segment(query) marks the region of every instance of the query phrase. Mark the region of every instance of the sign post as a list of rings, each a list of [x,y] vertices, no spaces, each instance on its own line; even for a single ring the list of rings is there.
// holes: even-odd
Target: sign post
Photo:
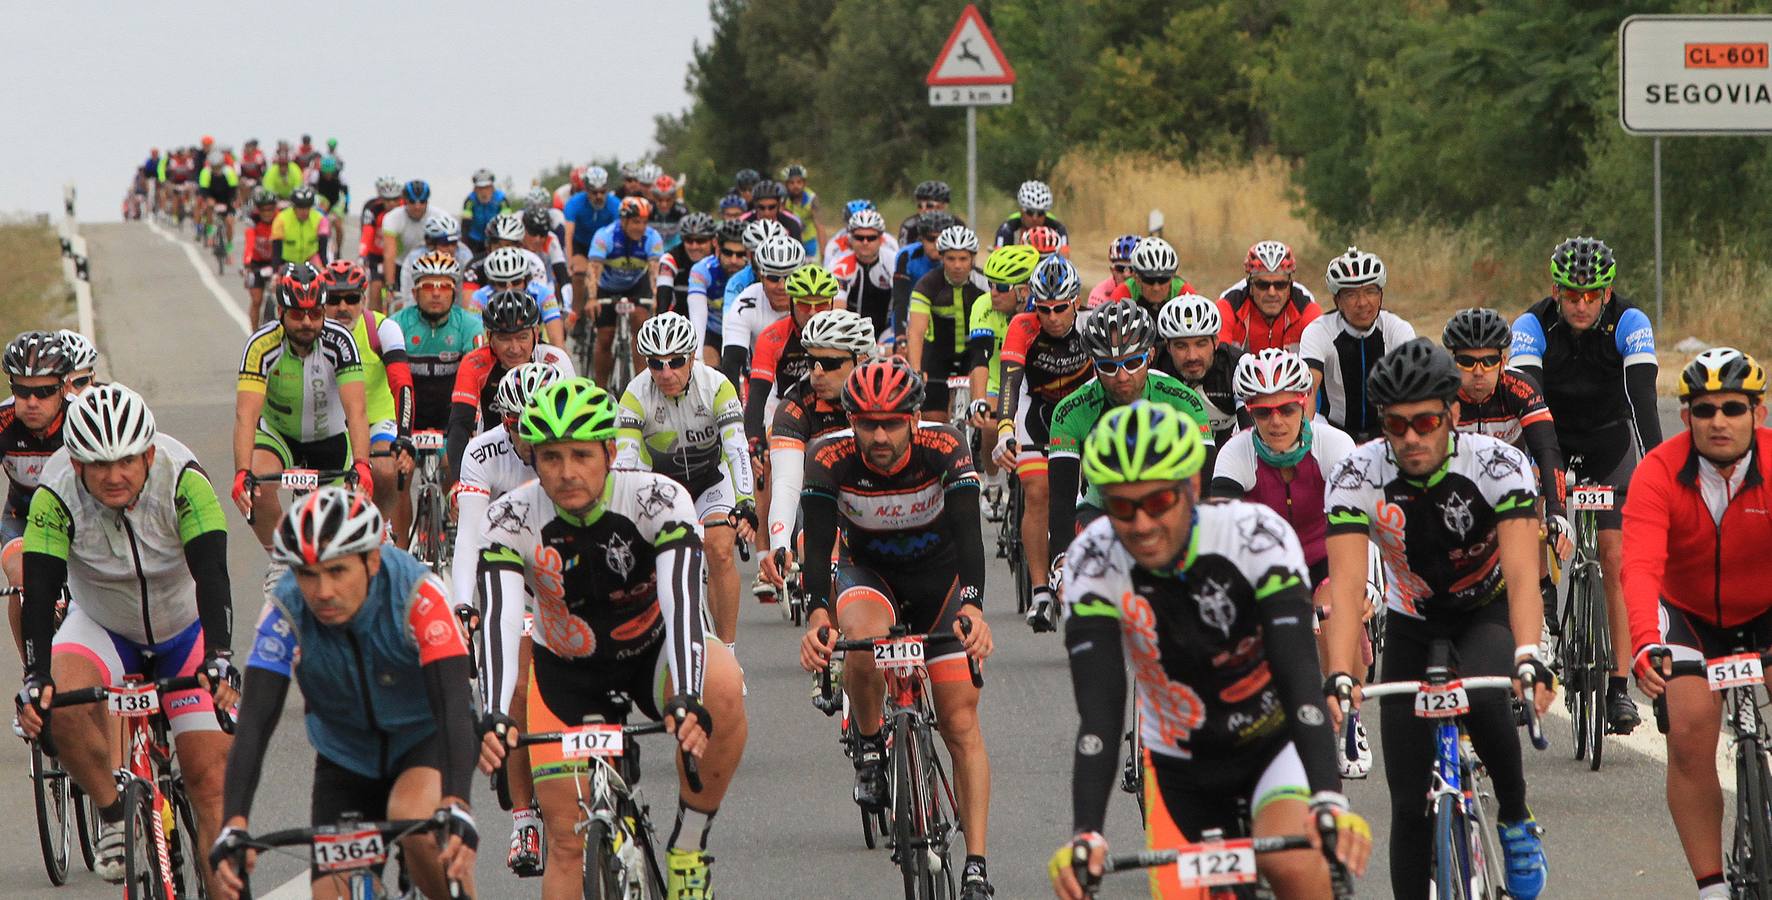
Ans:
[[[977,107],[981,106],[1006,105],[1013,101],[1014,72],[975,5],[968,3],[925,79],[929,90],[929,101],[932,106],[965,106],[967,118],[967,222],[976,228],[977,141],[976,136]]]
[[[1661,137],[1684,135],[1752,135],[1772,133],[1772,66],[1768,59],[1772,41],[1772,15],[1638,15],[1625,18],[1619,29],[1620,125],[1627,133],[1652,137],[1657,325],[1662,321],[1663,299]]]

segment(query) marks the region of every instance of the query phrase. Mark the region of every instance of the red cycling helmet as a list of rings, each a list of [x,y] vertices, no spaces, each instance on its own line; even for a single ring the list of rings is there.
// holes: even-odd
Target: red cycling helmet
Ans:
[[[667,174],[658,177],[653,184],[653,190],[662,195],[670,195],[675,193],[677,185],[675,179],[671,176]]]
[[[1251,246],[1245,259],[1245,269],[1247,274],[1266,273],[1277,273],[1290,275],[1295,271],[1296,263],[1291,248],[1283,242],[1272,240],[1264,240]]]
[[[322,273],[321,283],[323,294],[361,294],[367,289],[368,279],[367,272],[360,263],[352,260],[335,260],[329,264]]]
[[[574,192],[582,192],[585,188],[585,166],[580,165],[572,168],[570,172],[570,182]]]
[[[1048,226],[1036,226],[1025,231],[1023,235],[1023,242],[1032,246],[1043,256],[1049,255],[1058,251],[1060,243],[1060,239],[1056,230]]]
[[[311,264],[291,265],[287,266],[278,283],[277,299],[280,312],[292,310],[312,310],[320,308],[322,301],[322,275]]]
[[[850,416],[879,416],[894,415],[915,416],[921,408],[925,393],[923,379],[903,357],[892,356],[867,362],[857,367],[845,382],[841,400],[844,408]]]

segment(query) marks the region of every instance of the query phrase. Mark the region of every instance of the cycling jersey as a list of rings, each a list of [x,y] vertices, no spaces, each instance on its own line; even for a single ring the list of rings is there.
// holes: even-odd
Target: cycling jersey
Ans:
[[[757,339],[769,326],[791,315],[792,300],[788,301],[780,310],[775,309],[765,293],[763,285],[759,282],[747,288],[728,304],[728,312],[722,324],[722,357],[721,368],[728,380],[735,384],[744,383],[744,371],[753,361],[753,346]]]
[[[1011,322],[1017,315],[1014,311],[998,312],[987,296],[973,303],[969,317],[966,367],[968,371],[981,367],[988,367],[987,394],[993,397],[1001,396],[1002,353]]]
[[[453,596],[460,603],[473,602],[475,586],[476,564],[485,545],[483,530],[485,510],[492,501],[536,477],[533,466],[518,453],[515,441],[502,422],[492,426],[468,443],[457,468],[458,476],[451,493],[456,509],[457,532],[455,537],[452,567]]]
[[[281,241],[281,260],[288,263],[300,264],[318,258],[323,262],[331,231],[328,217],[315,210],[310,210],[305,220],[298,216],[295,208],[291,207],[278,213],[272,222],[270,236],[273,241]]]
[[[464,356],[484,343],[484,328],[479,318],[454,305],[442,322],[432,322],[416,304],[400,310],[391,317],[405,334],[408,359],[414,386],[414,428],[440,430],[447,428],[451,400],[460,363]]]
[[[1562,320],[1553,297],[1540,300],[1514,322],[1509,364],[1527,374],[1543,388],[1548,407],[1554,415],[1559,445],[1566,455],[1582,454],[1590,469],[1605,470],[1630,453],[1631,438],[1645,451],[1661,442],[1661,428],[1655,397],[1657,358],[1652,325],[1644,313],[1624,297],[1613,296],[1593,326],[1578,335]]]
[[[1539,471],[1540,495],[1545,501],[1547,514],[1560,515],[1564,512],[1563,462],[1551,414],[1536,385],[1518,373],[1504,369],[1499,374],[1497,385],[1489,397],[1480,403],[1472,400],[1461,390],[1458,396],[1458,419],[1456,426],[1460,431],[1487,434],[1528,452]]]
[[[1074,326],[1062,336],[1052,337],[1041,325],[1037,313],[1023,312],[1014,316],[1009,325],[1001,354],[1002,365],[1009,374],[1009,388],[1002,393],[998,416],[1005,417],[1014,411],[1007,405],[1016,399],[1017,388],[1025,388],[1027,396],[1055,405],[1089,380],[1093,366],[1091,357],[1084,345],[1081,329]]]
[[[1326,312],[1306,326],[1301,334],[1299,354],[1310,368],[1322,377],[1317,407],[1320,414],[1360,443],[1378,435],[1378,412],[1367,394],[1367,375],[1380,357],[1416,336],[1410,323],[1382,308],[1372,325],[1362,331],[1353,329],[1339,311]]]
[[[1026,229],[1021,215],[1017,214],[1001,224],[995,234],[995,247],[1027,243],[1025,237]],[[1044,220],[1044,226],[1052,229],[1058,236],[1058,247],[1061,254],[1068,257],[1069,253],[1068,230],[1062,222],[1048,215]]]
[[[248,340],[237,381],[237,391],[264,394],[261,422],[273,433],[305,444],[345,433],[347,425],[339,385],[364,382],[363,364],[351,331],[333,320],[323,320],[322,329],[306,356],[297,356],[289,345],[283,326],[276,319],[261,326]]]
[[[32,493],[39,483],[41,474],[47,461],[62,445],[62,427],[65,411],[59,413],[42,434],[31,431],[17,415],[14,398],[10,397],[0,401],[0,464],[10,481],[4,508],[0,513],[5,519],[24,520],[29,507]]]
[[[350,200],[349,189],[336,174],[329,176],[317,172],[311,180],[311,185],[318,198],[324,202],[326,212],[340,217],[342,227],[342,217],[348,213]]]
[[[594,203],[587,192],[576,192],[568,199],[562,209],[564,216],[573,225],[572,246],[571,251],[576,255],[587,255],[593,237],[602,229],[618,220],[620,199],[611,192],[605,193],[601,203]]]
[[[1154,762],[1168,763],[1204,785],[1223,785],[1251,759],[1265,761],[1289,743],[1299,751],[1311,792],[1340,790],[1335,739],[1323,702],[1304,562],[1297,537],[1275,513],[1259,504],[1232,501],[1197,505],[1184,556],[1166,571],[1152,572],[1138,565],[1117,538],[1109,520],[1098,519],[1079,536],[1066,555],[1062,592],[1067,611],[1065,636],[1080,719],[1074,759],[1073,822],[1076,831],[1100,831],[1120,757],[1113,751],[1122,732],[1127,667],[1133,671],[1141,741]]]
[[[424,216],[413,216],[405,203],[396,202],[380,218],[380,232],[382,236],[382,254],[390,252],[386,242],[392,240],[396,260],[402,258],[416,249],[423,249],[425,245],[423,222]]]
[[[1313,587],[1327,575],[1325,499],[1326,477],[1356,447],[1350,437],[1324,420],[1311,422],[1311,447],[1292,469],[1288,479],[1279,468],[1259,458],[1254,442],[1261,439],[1254,429],[1237,432],[1219,449],[1211,475],[1209,493],[1216,498],[1243,499],[1269,508],[1285,520],[1298,537]]]
[[[1211,362],[1199,382],[1192,382],[1182,377],[1171,353],[1159,346],[1153,367],[1156,371],[1178,378],[1199,392],[1205,402],[1208,420],[1217,444],[1222,447],[1238,428],[1251,426],[1254,422],[1236,395],[1233,387],[1234,371],[1244,353],[1243,349],[1221,342],[1215,346]]]
[[[1219,338],[1221,342],[1235,345],[1251,353],[1275,347],[1297,353],[1304,329],[1323,313],[1309,289],[1296,281],[1292,283],[1288,299],[1277,316],[1270,319],[1263,313],[1249,294],[1247,277],[1223,291],[1217,302],[1223,322]]]
[[[1356,447],[1329,475],[1325,501],[1328,535],[1361,534],[1378,544],[1387,575],[1387,607],[1415,620],[1473,611],[1505,597],[1496,523],[1513,518],[1534,518],[1536,494],[1528,461],[1522,452],[1493,437],[1454,431],[1449,438],[1450,453],[1439,469],[1423,480],[1404,475],[1398,468],[1386,442],[1378,439]]]
[[[381,224],[387,213],[400,205],[400,201],[384,199],[378,196],[364,204],[360,213],[359,223],[360,231],[359,256],[365,258],[373,256],[379,259],[383,253],[379,238]],[[370,267],[369,275],[372,279],[380,277],[382,273],[376,267]]]
[[[840,253],[827,267],[842,286],[841,294],[845,308],[858,313],[872,322],[876,336],[886,334],[892,310],[894,277],[893,260],[896,254],[887,252],[893,248],[888,247],[882,249],[873,263],[863,263],[851,252]]]
[[[664,645],[677,694],[701,695],[706,653],[703,638],[702,543],[688,491],[662,474],[611,468],[601,496],[583,516],[558,509],[535,480],[492,502],[484,518],[487,547],[480,556],[480,586],[484,623],[485,694],[492,712],[508,713],[517,676],[518,644],[522,637],[527,592],[534,596],[532,683],[545,697],[551,692],[595,693],[597,686],[616,680],[635,661]]]
[[[811,358],[801,341],[802,326],[789,315],[770,325],[759,335],[751,362],[745,409],[745,433],[760,440],[764,432],[766,411],[777,405],[782,388],[800,381],[811,370]]]
[[[930,258],[920,241],[912,240],[894,257],[893,272],[893,295],[888,327],[898,339],[902,341],[907,323],[912,291],[930,271],[941,271],[940,257]]]
[[[262,151],[255,150],[250,153],[242,155],[238,170],[241,177],[258,181],[262,181],[268,167],[268,161]]]
[[[732,274],[720,265],[719,254],[715,253],[694,264],[690,271],[687,290],[689,317],[696,334],[701,336],[713,346],[719,346],[723,325],[724,291]]]
[[[241,265],[250,278],[259,275],[255,270],[259,268],[272,269],[281,265],[283,261],[275,254],[272,242],[272,223],[259,220],[256,216],[244,218],[246,226],[241,238]],[[263,283],[257,287],[265,287]]]
[[[238,173],[230,167],[224,167],[220,172],[220,179],[216,177],[217,171],[211,167],[206,167],[196,176],[199,192],[224,205],[231,205],[237,194],[239,179]]]
[[[735,487],[737,500],[751,499],[755,485],[744,433],[744,409],[732,384],[718,371],[692,359],[689,382],[677,397],[668,397],[655,382],[650,369],[640,372],[625,389],[618,409],[616,466],[647,469],[672,478],[698,497],[715,485],[727,481]]]
[[[292,162],[279,165],[274,163],[265,171],[261,185],[280,200],[288,201],[295,189],[305,184],[305,177],[301,167]]]
[[[495,188],[490,201],[482,202],[478,199],[477,192],[470,191],[464,200],[461,210],[462,233],[466,241],[475,245],[483,245],[485,241],[485,227],[498,215],[512,211],[509,206],[504,192]]]
[[[790,499],[772,503],[769,512],[769,529],[770,551],[788,548],[792,524],[799,511],[797,500],[804,485],[805,447],[814,440],[849,427],[847,416],[839,404],[819,398],[808,379],[803,378],[785,388],[777,405],[769,433],[770,496]]]
[[[641,287],[647,276],[650,264],[657,262],[664,255],[664,246],[658,232],[649,226],[639,238],[629,237],[619,221],[601,228],[592,239],[587,255],[588,259],[603,263],[596,288],[599,295],[620,293]]]
[[[659,234],[667,251],[675,249],[681,245],[680,223],[688,214],[688,209],[680,203],[674,203],[669,209],[662,209],[656,206],[649,220],[650,224]]]
[[[784,192],[782,199],[782,211],[800,220],[803,224],[803,239],[809,259],[816,259],[818,255],[818,246],[821,236],[819,229],[813,214],[818,205],[818,196],[808,188],[803,190],[798,199],[790,193]]]
[[[690,273],[696,261],[690,259],[685,245],[678,241],[660,260],[657,289],[657,313],[672,311],[687,315],[687,292]]]
[[[1169,287],[1163,296],[1150,296],[1150,290],[1136,276],[1130,277],[1113,290],[1109,301],[1133,299],[1152,316],[1153,320],[1157,318],[1161,307],[1170,299],[1183,294],[1197,293],[1193,285],[1182,276],[1178,275],[1171,279]]]
[[[462,358],[456,372],[450,400],[451,405],[446,431],[447,458],[450,473],[459,472],[462,456],[475,432],[501,421],[501,414],[493,408],[503,376],[509,371],[500,361],[490,346],[479,346]],[[552,365],[562,378],[572,378],[577,374],[569,353],[563,349],[537,340],[528,361]]]
[[[1088,294],[1086,299],[1085,308],[1091,309],[1111,302],[1114,291],[1120,286],[1113,277],[1109,276],[1093,287]]]
[[[972,303],[983,296],[988,303],[988,287],[981,273],[974,270],[965,282],[956,285],[949,282],[938,261],[935,266],[917,281],[910,294],[908,312],[928,314],[930,320],[925,333],[926,347],[946,342],[955,354],[964,352]]]
[[[412,377],[406,358],[405,337],[399,325],[386,315],[366,309],[353,323],[352,334],[363,364],[366,395],[366,416],[371,426],[372,440],[409,434],[411,429],[412,407]],[[392,424],[396,430],[395,436],[376,434],[376,426],[383,423]],[[372,319],[376,325],[372,331],[369,325]]]

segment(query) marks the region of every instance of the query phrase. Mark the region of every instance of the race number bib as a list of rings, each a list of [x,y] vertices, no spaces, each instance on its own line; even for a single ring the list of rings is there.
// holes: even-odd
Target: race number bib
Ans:
[[[1180,852],[1176,863],[1180,886],[1185,889],[1254,883],[1257,877],[1255,853],[1249,838],[1220,843],[1186,846]]]
[[[1471,708],[1468,693],[1460,681],[1454,681],[1444,685],[1421,685],[1416,694],[1414,708],[1416,717],[1433,718],[1447,718],[1467,714]]]
[[[336,872],[379,865],[385,860],[385,847],[381,833],[376,830],[363,830],[349,833],[315,834],[312,843],[312,856],[315,869],[322,872]]]
[[[1750,652],[1712,659],[1706,661],[1706,676],[1711,691],[1721,691],[1736,687],[1752,686],[1762,682],[1764,677],[1762,660],[1758,654]]]
[[[107,706],[112,714],[121,717],[143,717],[151,715],[160,709],[159,694],[153,684],[142,683],[122,685],[110,688],[107,695]]]
[[[1613,486],[1581,486],[1571,490],[1569,505],[1572,510],[1581,511],[1608,511],[1613,509],[1615,504],[1615,494]]]
[[[316,490],[319,486],[318,471],[311,469],[287,469],[281,473],[281,483],[284,488],[291,490]]]
[[[435,451],[445,449],[445,436],[442,432],[433,430],[421,430],[412,433],[411,438],[414,448],[421,451]]]
[[[594,757],[614,758],[622,755],[624,734],[620,724],[598,724],[562,732],[561,745],[563,756],[568,759],[580,759]]]
[[[635,307],[635,303],[629,299],[620,299],[615,302],[614,307],[617,314],[626,316],[631,313]]]
[[[874,657],[877,668],[889,670],[913,671],[924,668],[925,663],[924,643],[922,637],[908,637],[904,638],[875,640],[873,647]]]

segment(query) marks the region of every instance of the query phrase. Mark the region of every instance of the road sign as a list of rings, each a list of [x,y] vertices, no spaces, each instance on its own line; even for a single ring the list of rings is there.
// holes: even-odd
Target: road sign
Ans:
[[[1013,102],[1013,85],[987,85],[985,86],[930,86],[929,91],[929,102],[931,106],[965,106],[1006,105]]]
[[[1768,63],[1772,39],[1772,16],[1678,15],[1642,15],[1625,18],[1619,31],[1620,123],[1628,133],[1643,135],[1732,135],[1772,133],[1772,63]]]
[[[1016,79],[1014,71],[986,25],[976,6],[968,3],[925,79],[928,86],[959,86],[1012,85]],[[936,104],[932,91],[931,103],[938,105],[967,105],[962,103]]]

